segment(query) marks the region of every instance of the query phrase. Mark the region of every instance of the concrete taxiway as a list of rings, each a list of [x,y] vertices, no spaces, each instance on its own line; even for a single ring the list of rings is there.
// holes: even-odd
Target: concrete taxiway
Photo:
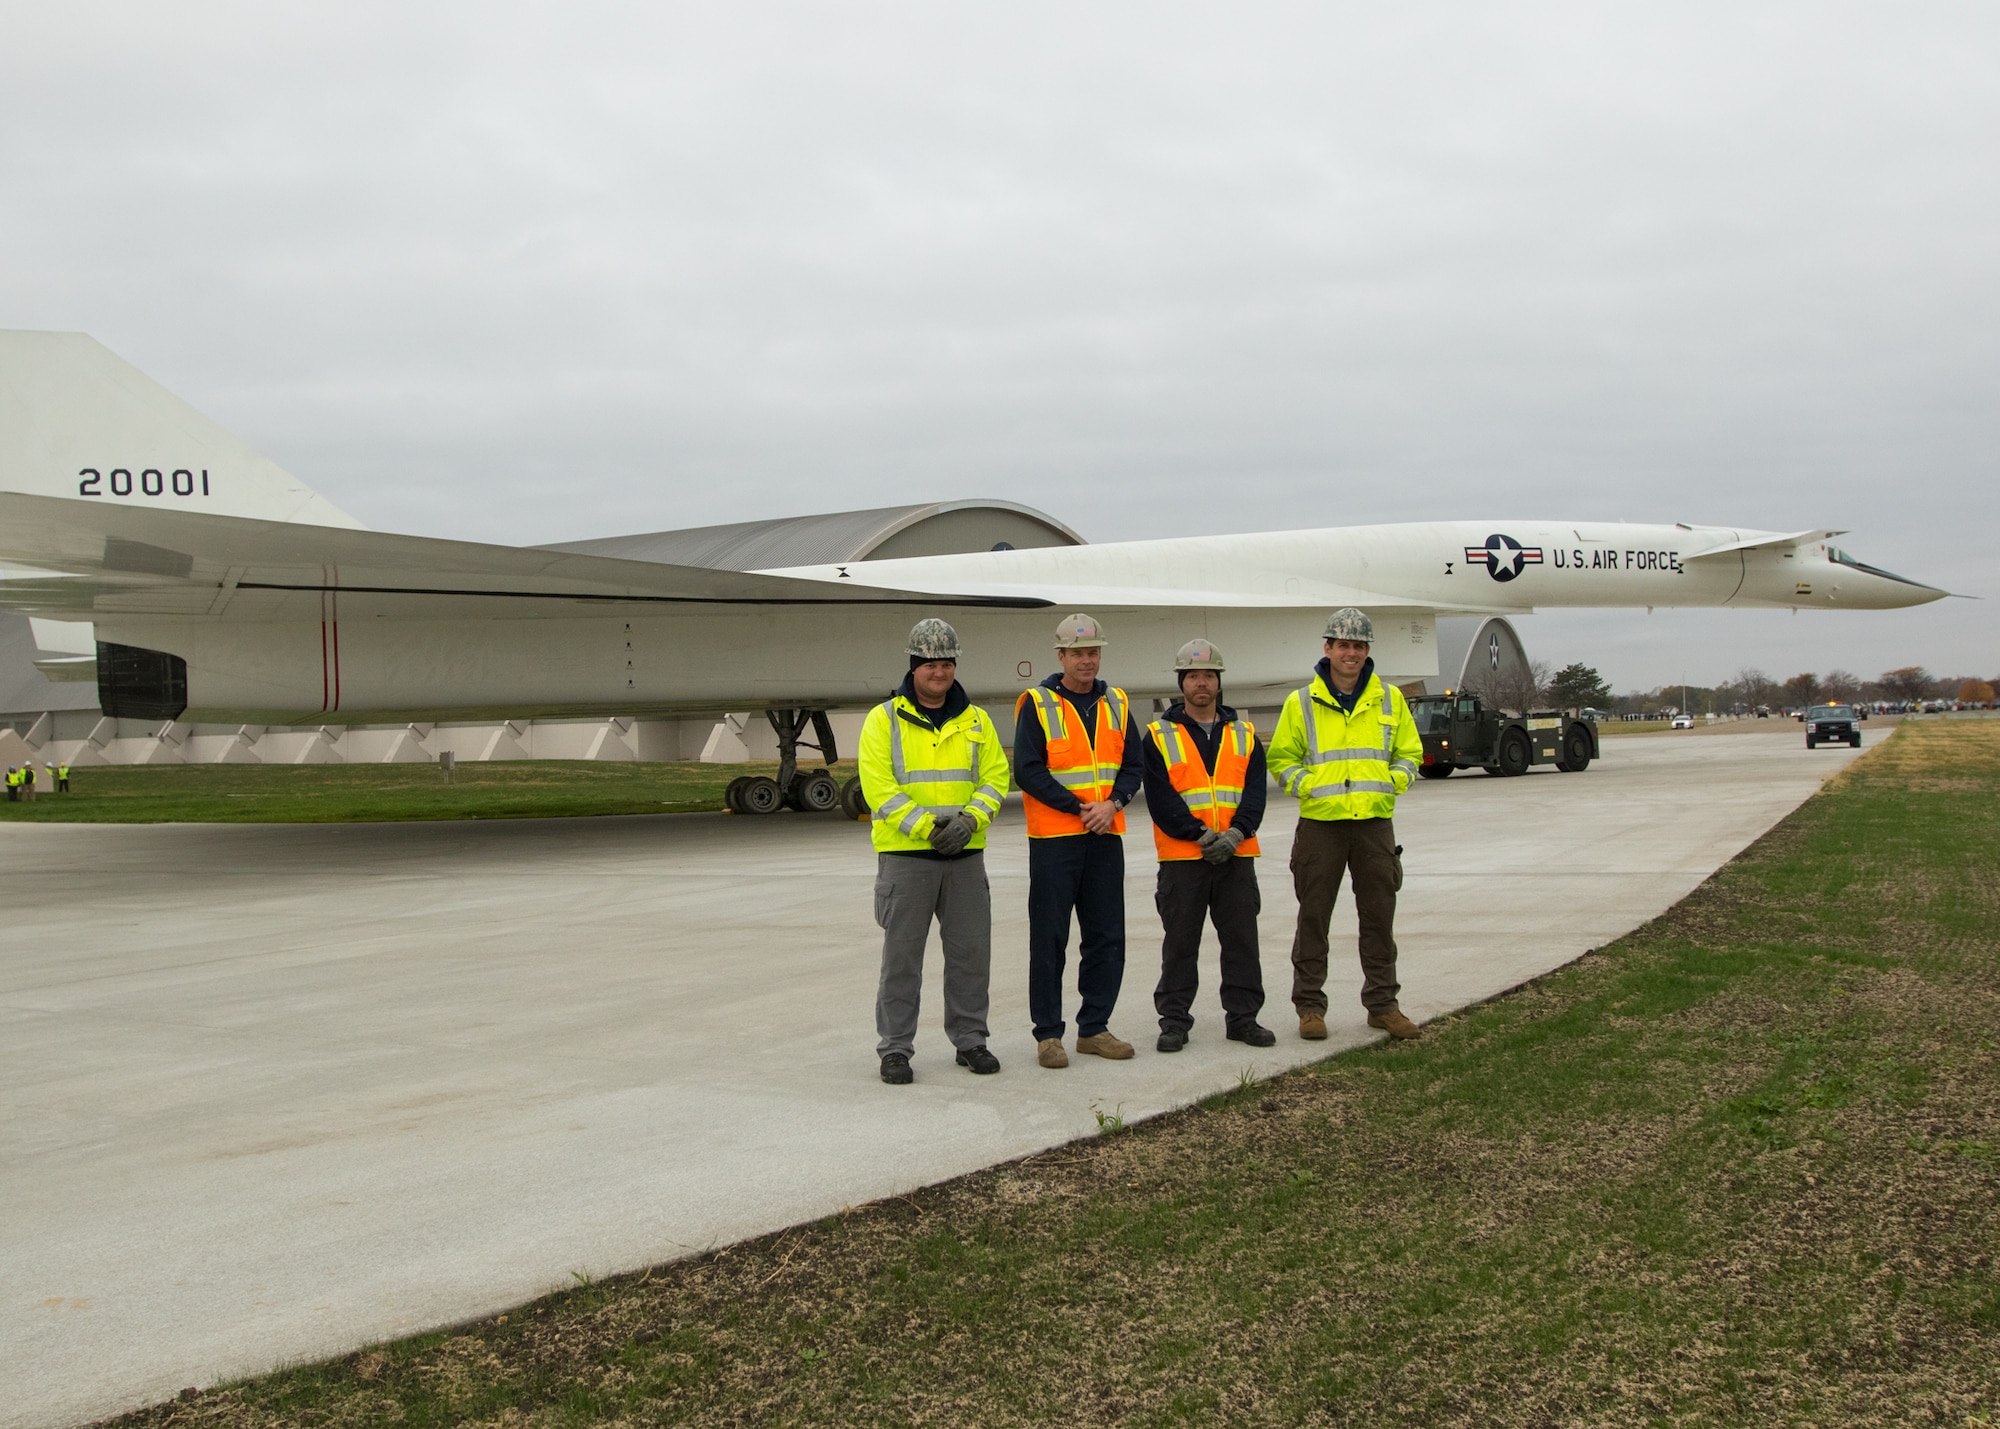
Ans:
[[[874,1074],[872,1009],[877,953],[866,829],[830,818],[713,816],[349,826],[0,826],[0,1252],[0,1426],[72,1425],[178,1391],[497,1310],[571,1281],[667,1260],[1044,1148],[1094,1130],[1093,1107],[1137,1118],[1364,1041],[1349,901],[1338,912],[1331,1043],[1300,1043],[1288,1003],[1290,805],[1274,794],[1263,862],[1265,968],[1278,1047],[1262,1053],[1222,1040],[1210,941],[1193,1044],[1177,1057],[1154,1054],[1150,994],[1157,964],[1150,839],[1141,818],[1128,836],[1130,959],[1116,1030],[1141,1046],[1135,1061],[1036,1068],[1025,1008],[1025,846],[1016,804],[988,853],[996,913],[993,1043],[1005,1072],[978,1079],[955,1067],[939,1028],[934,960],[913,1088],[884,1088]],[[1399,921],[1405,1008],[1420,1019],[1486,997],[1565,962],[1664,910],[1792,809],[1852,756],[1755,735],[1606,741],[1607,758],[1584,774],[1420,782],[1397,818],[1408,872]]]

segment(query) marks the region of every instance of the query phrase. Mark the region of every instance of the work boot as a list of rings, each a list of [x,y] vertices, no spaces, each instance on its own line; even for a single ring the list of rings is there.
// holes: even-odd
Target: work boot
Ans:
[[[1111,1060],[1124,1060],[1134,1057],[1134,1049],[1132,1045],[1116,1037],[1108,1029],[1088,1037],[1079,1036],[1075,1050],[1080,1054],[1096,1055]]]
[[[1275,1045],[1277,1035],[1271,1030],[1253,1021],[1239,1026],[1229,1028],[1226,1033],[1228,1040],[1238,1041],[1253,1047],[1263,1048]]]
[[[1176,1027],[1162,1028],[1156,1043],[1156,1051],[1163,1053],[1175,1053],[1183,1049],[1189,1041],[1188,1029]]]
[[[1001,1065],[997,1058],[983,1045],[957,1051],[956,1059],[958,1065],[965,1067],[979,1075],[989,1075],[1001,1071]]]
[[[1046,1038],[1038,1041],[1037,1061],[1041,1067],[1055,1069],[1068,1067],[1069,1059],[1060,1038]]]
[[[885,1083],[893,1085],[903,1085],[912,1083],[914,1079],[909,1056],[902,1053],[889,1053],[881,1056],[880,1069],[881,1080]]]
[[[1370,1012],[1367,1018],[1367,1026],[1386,1031],[1394,1038],[1401,1040],[1414,1040],[1421,1036],[1421,1029],[1406,1017],[1395,1005],[1379,1011]]]
[[[1323,1012],[1307,1010],[1299,1012],[1299,1036],[1305,1040],[1325,1040],[1328,1035],[1327,1026]]]

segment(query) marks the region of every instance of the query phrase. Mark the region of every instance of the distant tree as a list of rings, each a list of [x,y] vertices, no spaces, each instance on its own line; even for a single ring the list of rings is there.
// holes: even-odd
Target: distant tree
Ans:
[[[1849,702],[1858,697],[1862,687],[1860,679],[1851,672],[1837,668],[1828,672],[1821,682],[1821,696],[1825,701],[1833,703]]]
[[[1785,681],[1782,686],[1786,705],[1793,707],[1809,706],[1820,700],[1822,689],[1821,681],[1815,674],[1807,672],[1796,675]]]
[[[1884,672],[1876,682],[1883,691],[1886,698],[1899,701],[1918,701],[1929,697],[1931,682],[1926,670],[1919,666],[1899,668]]]
[[[1753,667],[1745,667],[1738,672],[1735,682],[1737,697],[1745,707],[1752,708],[1774,704],[1778,701],[1781,688],[1762,671]]]
[[[1554,674],[1548,686],[1550,703],[1563,708],[1608,707],[1613,699],[1612,692],[1597,670],[1579,663],[1573,663]]]
[[[1961,703],[1968,704],[1990,705],[1995,700],[1995,688],[1990,682],[1974,679],[1968,679],[1961,684],[1957,692],[1957,698]]]

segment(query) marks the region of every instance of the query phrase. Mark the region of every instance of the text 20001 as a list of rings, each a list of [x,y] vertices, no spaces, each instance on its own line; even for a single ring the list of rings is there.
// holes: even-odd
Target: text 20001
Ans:
[[[169,472],[156,468],[141,469],[136,478],[129,468],[113,468],[107,475],[94,468],[83,468],[79,473],[78,495],[89,497],[106,495],[129,496],[136,493],[147,496],[162,496],[170,493],[176,497],[210,496],[209,471],[204,468],[197,473],[183,467]]]

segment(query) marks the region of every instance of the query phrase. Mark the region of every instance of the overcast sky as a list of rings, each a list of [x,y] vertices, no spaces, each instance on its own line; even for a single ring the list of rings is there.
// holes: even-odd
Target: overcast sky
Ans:
[[[2000,10],[1991,5],[1407,5],[32,5],[12,0],[0,49],[0,326],[88,331],[374,528],[519,544],[947,497],[1004,496],[1051,511],[1094,539],[1440,518],[1574,518],[1846,529],[1857,557],[1986,600],[1875,615],[1552,613],[1520,622],[1532,655],[1597,664],[1619,687],[1765,668],[2000,672],[2000,581],[1993,577],[2000,382]]]

